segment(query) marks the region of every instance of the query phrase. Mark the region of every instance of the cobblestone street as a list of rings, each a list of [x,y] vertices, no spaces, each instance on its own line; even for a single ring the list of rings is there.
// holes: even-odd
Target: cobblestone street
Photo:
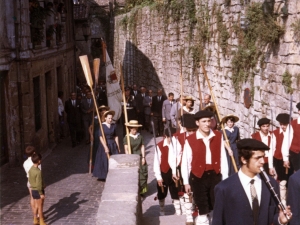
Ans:
[[[44,208],[44,212],[47,217],[47,224],[59,225],[68,224],[76,224],[80,225],[87,224],[95,224],[95,218],[101,198],[101,194],[105,183],[100,181],[88,174],[88,157],[89,145],[82,144],[71,149],[71,143],[69,138],[65,138],[42,162],[42,168],[44,179],[46,186],[46,196]],[[27,179],[23,167],[18,167],[14,168],[7,168],[1,169],[1,225],[27,225],[32,224],[32,215],[29,203],[29,194],[26,185]]]

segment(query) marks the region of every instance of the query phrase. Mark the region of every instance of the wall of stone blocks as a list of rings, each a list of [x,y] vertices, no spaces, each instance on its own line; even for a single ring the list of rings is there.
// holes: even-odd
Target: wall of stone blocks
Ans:
[[[180,93],[180,73],[182,69],[183,83],[184,87],[183,91],[185,95],[192,95],[196,100],[196,108],[199,104],[199,93],[197,83],[197,74],[199,74],[200,85],[202,96],[210,91],[204,79],[203,70],[199,67],[194,71],[192,56],[189,51],[190,47],[196,44],[194,40],[189,38],[189,25],[188,20],[182,17],[178,23],[170,21],[166,27],[162,16],[150,6],[138,10],[134,28],[126,27],[122,21],[125,15],[116,16],[115,27],[114,50],[114,64],[119,75],[120,65],[122,62],[126,85],[131,85],[135,83],[155,89],[163,86],[165,93],[174,92],[176,98]],[[206,66],[207,73],[219,107],[221,115],[234,114],[241,118],[237,124],[241,129],[241,137],[249,137],[253,130],[254,116],[273,118],[274,125],[279,125],[275,119],[277,114],[284,112],[289,113],[291,95],[286,92],[282,82],[282,75],[287,69],[292,74],[293,102],[293,117],[297,118],[297,111],[295,106],[300,100],[299,74],[300,68],[300,45],[296,42],[294,32],[291,26],[300,16],[300,2],[296,0],[289,0],[288,5],[288,16],[284,18],[280,16],[276,19],[279,24],[284,27],[285,31],[274,51],[265,50],[264,54],[268,57],[264,59],[265,67],[261,69],[259,63],[255,69],[254,84],[254,94],[251,106],[248,110],[244,105],[243,90],[248,87],[251,91],[252,85],[249,81],[241,84],[241,90],[238,94],[234,90],[231,78],[232,74],[232,55],[223,55],[221,48],[216,40],[217,36],[211,37],[205,47],[207,57]],[[240,23],[239,18],[244,12],[248,4],[255,2],[263,2],[262,0],[250,1],[243,1],[247,5],[242,5],[240,0],[231,0],[230,6],[225,6],[223,0],[195,0],[197,9],[207,4],[210,11],[215,3],[221,10],[226,30],[230,31],[236,23]],[[231,51],[238,48],[238,39],[234,33],[229,32],[228,47]],[[275,0],[275,8],[279,10],[284,6],[283,1]],[[211,20],[211,30],[216,29],[216,18]],[[182,65],[180,52],[183,52]],[[131,11],[127,15],[129,19]]]

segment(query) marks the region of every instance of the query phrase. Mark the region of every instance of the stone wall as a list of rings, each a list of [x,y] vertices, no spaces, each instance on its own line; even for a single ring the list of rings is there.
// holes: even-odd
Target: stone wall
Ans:
[[[275,118],[278,113],[289,112],[289,104],[290,95],[282,84],[284,74],[287,69],[290,73],[292,83],[289,87],[293,89],[293,115],[295,119],[297,113],[295,105],[300,100],[299,81],[300,57],[299,53],[300,49],[291,25],[299,20],[300,8],[300,2],[296,0],[291,0],[287,2],[288,16],[282,14],[281,9],[285,4],[281,1],[275,0],[274,12],[279,12],[276,23],[283,27],[285,31],[281,36],[279,42],[274,45],[269,45],[262,49],[260,60],[249,73],[253,74],[253,78],[239,84],[236,92],[232,80],[232,59],[240,44],[239,33],[233,31],[240,27],[240,18],[254,2],[264,3],[258,0],[249,2],[236,0],[227,1],[221,0],[195,0],[197,24],[191,24],[190,14],[186,12],[175,18],[170,10],[165,16],[152,5],[135,9],[125,15],[121,15],[116,18],[115,28],[114,63],[118,73],[120,63],[123,63],[123,67],[126,84],[130,85],[134,83],[156,89],[159,85],[163,87],[166,93],[173,91],[176,98],[180,93],[180,72],[182,67],[182,72],[184,88],[184,94],[193,96],[197,99],[196,103],[197,109],[199,104],[199,92],[197,84],[197,76],[199,76],[202,98],[205,93],[209,93],[209,89],[204,79],[203,72],[195,58],[191,49],[198,45],[199,35],[192,26],[198,27],[201,22],[201,14],[208,17],[208,29],[212,34],[204,44],[203,57],[210,82],[219,106],[221,115],[234,114],[241,118],[237,125],[241,128],[241,137],[249,137],[253,129],[254,116],[273,118],[274,124],[278,126]],[[243,91],[246,87],[253,91],[252,105],[248,110],[244,105]],[[228,31],[229,38],[222,42],[222,35],[224,30]],[[221,18],[221,29],[217,18]],[[214,13],[219,9],[219,14]],[[224,4],[229,1],[229,5]]]
[[[98,225],[135,225],[140,224],[142,214],[141,201],[139,193],[139,188],[138,184],[139,180],[139,174],[140,156],[132,154],[133,155],[126,155],[122,154],[120,155],[114,155],[110,157],[109,162],[109,172],[106,180],[105,187],[102,193],[101,202],[98,209],[96,223]]]

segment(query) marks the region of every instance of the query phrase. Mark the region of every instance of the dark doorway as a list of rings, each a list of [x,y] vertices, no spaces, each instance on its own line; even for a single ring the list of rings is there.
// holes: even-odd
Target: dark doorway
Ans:
[[[8,71],[0,71],[0,118],[0,128],[1,126],[0,133],[0,166],[8,162],[8,152],[7,133],[6,114],[6,109],[5,105],[6,101],[6,96],[8,81],[8,75],[7,77]]]
[[[45,74],[45,80],[46,98],[46,102],[45,100],[46,106],[46,115],[48,131],[48,142],[49,146],[53,143],[55,142],[54,127],[53,115],[54,111],[53,90],[53,86],[52,72],[50,71]],[[55,113],[57,110],[56,108],[56,110]]]

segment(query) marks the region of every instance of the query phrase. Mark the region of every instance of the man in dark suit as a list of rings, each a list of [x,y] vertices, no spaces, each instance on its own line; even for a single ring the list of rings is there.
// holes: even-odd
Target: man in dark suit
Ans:
[[[69,127],[72,143],[72,147],[74,147],[76,146],[76,142],[78,143],[80,140],[79,134],[81,125],[81,115],[80,104],[77,100],[76,97],[77,97],[75,92],[72,92],[70,98],[65,103],[65,111],[67,114],[67,120]]]
[[[156,131],[157,136],[161,136],[163,133],[163,129],[162,112],[162,106],[165,99],[166,101],[166,97],[162,95],[162,89],[158,89],[157,94],[157,95],[153,97],[152,102],[151,113],[153,116],[154,123]]]
[[[173,105],[175,104],[174,95],[171,91],[168,95],[168,99],[167,99],[163,102],[162,109],[162,120],[164,123],[164,127],[165,129],[169,129],[170,128],[172,134],[176,132],[176,129],[174,129],[171,123],[171,119],[170,112]]]
[[[152,93],[153,93],[151,89],[149,89],[148,93],[149,94],[145,96],[143,100],[144,111],[145,123],[145,127],[147,131],[151,130],[150,123],[151,112],[152,100]]]
[[[137,95],[141,93],[140,90],[139,91],[136,84],[133,84],[132,89],[130,92],[130,95],[134,96],[136,98]]]
[[[145,129],[145,123],[144,108],[143,101],[146,96],[146,88],[143,86],[141,86],[140,91],[141,92],[135,95],[135,96],[133,95],[135,99],[136,103],[136,109],[137,117],[140,125],[141,124],[143,126],[142,129]],[[134,89],[133,92],[135,91]]]
[[[293,217],[290,221],[289,225],[300,225],[300,170],[298,170],[298,171],[291,176],[290,176],[289,180],[288,191],[287,204],[290,205],[290,206],[293,211]]]
[[[93,103],[92,95],[90,91],[89,90],[86,94],[86,98],[83,98],[81,104],[82,117],[84,128],[85,137],[86,141],[86,144],[88,144],[90,143],[89,136],[89,127],[92,123],[93,115],[94,101]]]
[[[215,201],[213,214],[212,225],[223,225],[227,224],[234,225],[268,225],[272,224],[276,225],[281,224],[287,224],[288,221],[282,211],[278,212],[278,207],[272,195],[265,182],[260,175],[260,168],[263,167],[265,151],[270,149],[268,146],[257,140],[248,138],[238,141],[237,145],[239,152],[239,158],[241,166],[239,172],[219,183],[215,188]],[[270,177],[271,182],[277,193],[278,193],[278,184],[274,179]],[[288,216],[291,216],[290,208],[289,205],[286,209]]]
[[[105,82],[104,81],[100,81],[100,84],[98,90],[97,88],[99,95],[98,93],[98,97],[97,101],[99,106],[104,105],[108,105],[107,95]]]

